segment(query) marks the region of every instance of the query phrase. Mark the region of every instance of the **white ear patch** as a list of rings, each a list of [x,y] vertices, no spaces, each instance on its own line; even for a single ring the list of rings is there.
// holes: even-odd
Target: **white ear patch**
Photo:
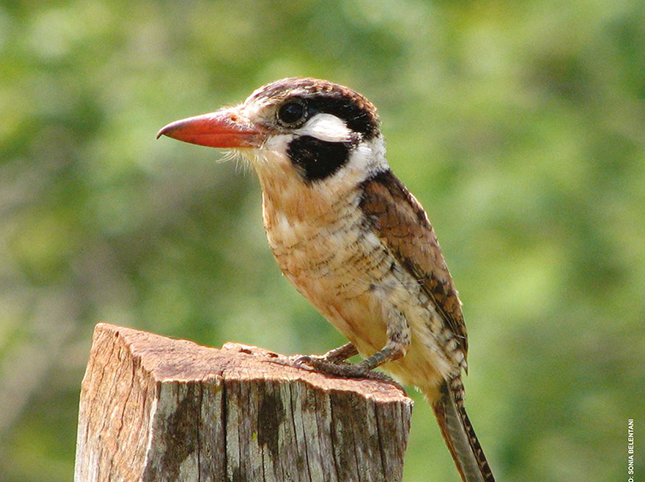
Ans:
[[[343,120],[331,114],[319,113],[306,122],[303,127],[295,131],[296,135],[311,136],[323,141],[334,142],[345,142],[350,141],[352,132]]]

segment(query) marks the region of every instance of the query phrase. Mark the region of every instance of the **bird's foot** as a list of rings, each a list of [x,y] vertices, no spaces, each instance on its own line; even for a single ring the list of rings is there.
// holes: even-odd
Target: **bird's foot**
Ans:
[[[405,390],[399,383],[384,373],[374,371],[360,363],[356,364],[352,364],[344,362],[337,362],[331,361],[327,356],[308,356],[304,355],[296,357],[293,361],[295,365],[299,367],[308,366],[321,373],[346,378],[362,378],[380,381],[392,384],[403,391]]]

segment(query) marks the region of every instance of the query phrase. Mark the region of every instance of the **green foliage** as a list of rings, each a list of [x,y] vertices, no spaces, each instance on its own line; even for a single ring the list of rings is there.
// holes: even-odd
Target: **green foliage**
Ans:
[[[344,341],[281,277],[263,238],[259,190],[255,177],[232,164],[216,164],[222,153],[153,137],[165,123],[242,100],[257,86],[284,76],[312,75],[351,85],[380,107],[392,167],[428,209],[463,300],[471,341],[467,406],[500,480],[549,481],[620,480],[626,473],[626,419],[643,420],[645,281],[645,3],[637,1],[425,2],[418,0],[126,2],[101,0],[38,2],[3,0],[0,9],[0,265],[0,481],[66,481],[72,478],[78,393],[94,324],[103,320],[215,345],[234,340],[288,353],[322,352]],[[405,481],[458,480],[427,406],[417,402]]]

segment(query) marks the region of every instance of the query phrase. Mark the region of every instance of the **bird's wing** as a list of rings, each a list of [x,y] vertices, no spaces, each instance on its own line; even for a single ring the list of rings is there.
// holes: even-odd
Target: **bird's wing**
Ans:
[[[467,353],[467,335],[460,301],[444,259],[434,231],[423,208],[397,177],[390,170],[381,172],[363,182],[364,192],[361,199],[360,207],[370,221],[375,233],[400,263],[420,284],[423,290],[434,303],[438,311],[454,334],[465,357]]]

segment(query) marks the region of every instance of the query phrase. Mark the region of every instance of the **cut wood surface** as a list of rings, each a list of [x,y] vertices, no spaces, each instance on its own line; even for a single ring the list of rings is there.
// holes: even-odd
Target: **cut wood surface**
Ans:
[[[90,358],[82,386],[79,415],[75,482],[96,481],[301,481],[342,482],[397,481],[402,479],[404,453],[409,431],[412,401],[393,384],[375,380],[352,380],[332,377],[291,365],[288,358],[260,348],[230,343],[216,349],[109,324],[98,324],[95,330]]]

